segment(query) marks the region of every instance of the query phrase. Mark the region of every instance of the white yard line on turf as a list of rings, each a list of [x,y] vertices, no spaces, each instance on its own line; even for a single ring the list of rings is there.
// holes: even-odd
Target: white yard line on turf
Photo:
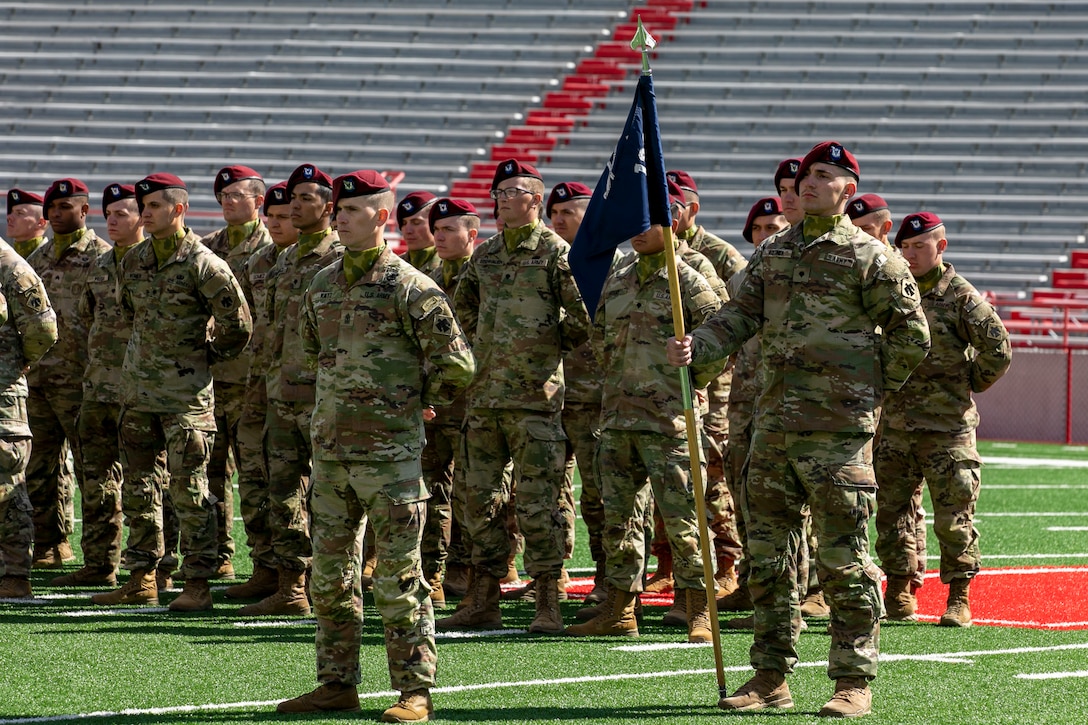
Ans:
[[[679,670],[531,680],[483,683],[432,688],[432,694],[437,694],[538,686],[549,686],[623,680],[638,680],[714,674],[714,669],[700,669]],[[280,700],[228,703],[218,703],[142,709],[135,708],[111,712],[107,711],[38,717],[0,719],[0,725],[19,725],[127,716],[156,715],[274,707]],[[910,661],[922,661],[956,663],[968,663],[978,657],[1088,649],[1088,642],[1046,647],[1030,647],[1006,649],[922,654],[881,654],[881,662]],[[360,699],[369,699],[395,697],[398,693],[391,691],[359,692]],[[750,665],[725,667],[726,672],[742,672],[751,671]],[[798,663],[798,667],[827,667],[827,661]]]
[[[1073,671],[1071,672],[1039,673],[1023,673],[1016,675],[1016,678],[1021,679],[1035,680],[1056,679],[1079,678],[1088,677],[1088,671]]]
[[[1054,532],[1081,532],[1088,531],[1088,527],[1064,527],[1055,526],[1051,527],[1048,527],[1044,530]]]
[[[986,456],[983,460],[984,464],[988,466],[1032,467],[1039,468],[1088,468],[1088,460],[1039,458],[1028,458],[997,456]]]

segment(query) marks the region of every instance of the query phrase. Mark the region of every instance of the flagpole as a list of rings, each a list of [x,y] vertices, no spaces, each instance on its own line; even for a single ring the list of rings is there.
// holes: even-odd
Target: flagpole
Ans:
[[[701,456],[701,438],[693,400],[689,367],[678,368],[682,392],[690,465],[704,576],[710,623],[719,697],[727,696],[721,640],[716,598],[716,587],[708,526]],[[663,225],[667,268],[675,338],[682,339],[686,334],[674,243],[671,226]],[[648,57],[649,51],[656,46],[656,41],[645,29],[639,16],[636,34],[629,45],[642,53],[642,74],[646,76],[652,75]]]

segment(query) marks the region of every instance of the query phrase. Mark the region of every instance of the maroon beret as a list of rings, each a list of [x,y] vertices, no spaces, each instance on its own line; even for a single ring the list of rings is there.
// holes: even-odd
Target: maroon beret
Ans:
[[[313,164],[306,163],[301,165],[294,170],[287,181],[286,186],[286,190],[289,198],[293,189],[297,184],[304,183],[315,183],[321,186],[331,189],[333,188],[333,181],[331,177]]]
[[[904,241],[931,231],[943,225],[942,221],[937,214],[928,211],[911,214],[904,218],[895,237],[895,246],[899,247]]]
[[[869,193],[860,196],[850,201],[847,207],[847,213],[852,220],[865,216],[873,212],[883,210],[888,210],[889,206],[885,200],[877,194]]]
[[[548,197],[545,208],[547,216],[551,216],[553,206],[557,203],[564,203],[572,200],[592,197],[592,190],[587,186],[579,182],[562,182],[554,187]]]
[[[774,187],[776,192],[778,192],[781,180],[786,179],[795,179],[801,162],[801,159],[791,158],[783,161],[777,167],[774,177]]]
[[[435,195],[429,192],[420,190],[412,192],[405,196],[396,207],[396,218],[398,226],[402,226],[406,219],[417,214],[425,209],[437,199]]]
[[[249,167],[239,165],[225,166],[217,173],[214,184],[214,191],[217,196],[225,187],[242,180],[263,180],[263,177],[256,171]]]
[[[698,193],[697,185],[691,175],[684,171],[680,170],[670,170],[665,173],[668,179],[676,183],[681,189]]]
[[[856,180],[860,180],[860,170],[856,158],[837,141],[825,141],[815,145],[804,158],[798,166],[796,177],[798,183],[805,178],[810,167],[816,163],[824,163],[836,166],[843,169],[852,175]]]
[[[141,211],[143,210],[143,198],[149,194],[171,188],[176,188],[187,189],[185,183],[178,177],[172,174],[162,172],[158,172],[150,175],[135,184],[135,194],[138,206]]]
[[[461,216],[474,216],[479,217],[479,214],[474,206],[470,203],[464,200],[447,198],[440,198],[435,201],[431,207],[428,216],[429,228],[433,234],[436,222],[442,219]]]
[[[289,205],[291,200],[287,192],[287,181],[282,181],[268,188],[265,194],[265,199],[262,211],[266,216],[269,208],[273,206]]]
[[[670,205],[673,203],[687,204],[682,187],[677,182],[670,178],[667,178],[667,187]]]
[[[14,188],[7,191],[7,213],[11,214],[16,206],[28,204],[31,205],[43,206],[43,200],[41,196],[20,189]]]
[[[359,170],[337,177],[333,183],[333,207],[335,211],[339,200],[343,199],[369,196],[392,190],[387,179],[379,172],[370,170]]]
[[[511,178],[520,177],[530,177],[538,179],[542,181],[543,178],[536,168],[529,164],[521,162],[512,158],[501,162],[496,166],[491,188],[494,190],[500,182]]]
[[[783,214],[780,197],[775,196],[761,199],[753,205],[748,214],[742,234],[745,240],[752,244],[751,228],[756,218],[761,216],[776,215]]]
[[[127,185],[115,183],[106,186],[103,190],[102,195],[102,210],[104,216],[108,206],[118,201],[125,199],[134,199],[136,195],[134,185]]]
[[[43,204],[47,211],[51,203],[54,200],[76,196],[89,196],[89,188],[81,181],[74,178],[63,178],[55,181],[49,186],[44,195]]]

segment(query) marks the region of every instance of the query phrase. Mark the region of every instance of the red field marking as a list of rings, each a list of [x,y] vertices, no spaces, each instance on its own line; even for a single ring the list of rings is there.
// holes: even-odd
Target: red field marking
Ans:
[[[1058,630],[1073,630],[1088,629],[1088,567],[1034,567],[1021,568],[983,569],[972,583],[969,595],[974,625],[1015,627]],[[924,586],[917,592],[919,617],[924,621],[937,621],[944,611],[949,587],[941,583],[937,571],[927,573]],[[573,578],[566,590],[572,598],[583,599],[592,588],[592,578]],[[644,595],[642,601],[645,606],[671,606],[672,591],[661,595]]]

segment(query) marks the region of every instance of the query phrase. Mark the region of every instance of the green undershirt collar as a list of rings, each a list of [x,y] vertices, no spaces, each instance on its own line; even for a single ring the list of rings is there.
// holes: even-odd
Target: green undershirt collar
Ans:
[[[387,245],[383,243],[376,247],[356,252],[345,250],[343,261],[343,267],[348,286],[352,286],[364,275],[371,270],[382,252],[386,249]]]
[[[326,237],[332,233],[331,227],[327,227],[326,229],[312,234],[301,234],[298,239],[297,245],[298,259],[301,259],[313,252],[316,248]]]
[[[84,236],[87,231],[84,227],[73,232],[65,234],[53,234],[55,259],[59,260],[70,247]]]
[[[844,213],[830,216],[812,216],[806,215],[803,220],[803,237],[806,244],[809,243],[831,231],[845,217]]]
[[[156,256],[157,261],[160,268],[176,253],[180,241],[186,236],[188,229],[183,227],[169,237],[164,239],[151,238],[151,243]]]
[[[919,289],[919,294],[923,295],[934,289],[939,283],[947,267],[942,262],[933,269],[920,277],[915,278]]]
[[[257,219],[238,225],[228,225],[226,229],[227,231],[227,238],[229,247],[233,250],[251,236],[261,222]]]
[[[530,237],[540,220],[538,220],[522,226],[513,228],[504,228],[503,233],[504,241],[507,251],[512,253],[519,245]]]

